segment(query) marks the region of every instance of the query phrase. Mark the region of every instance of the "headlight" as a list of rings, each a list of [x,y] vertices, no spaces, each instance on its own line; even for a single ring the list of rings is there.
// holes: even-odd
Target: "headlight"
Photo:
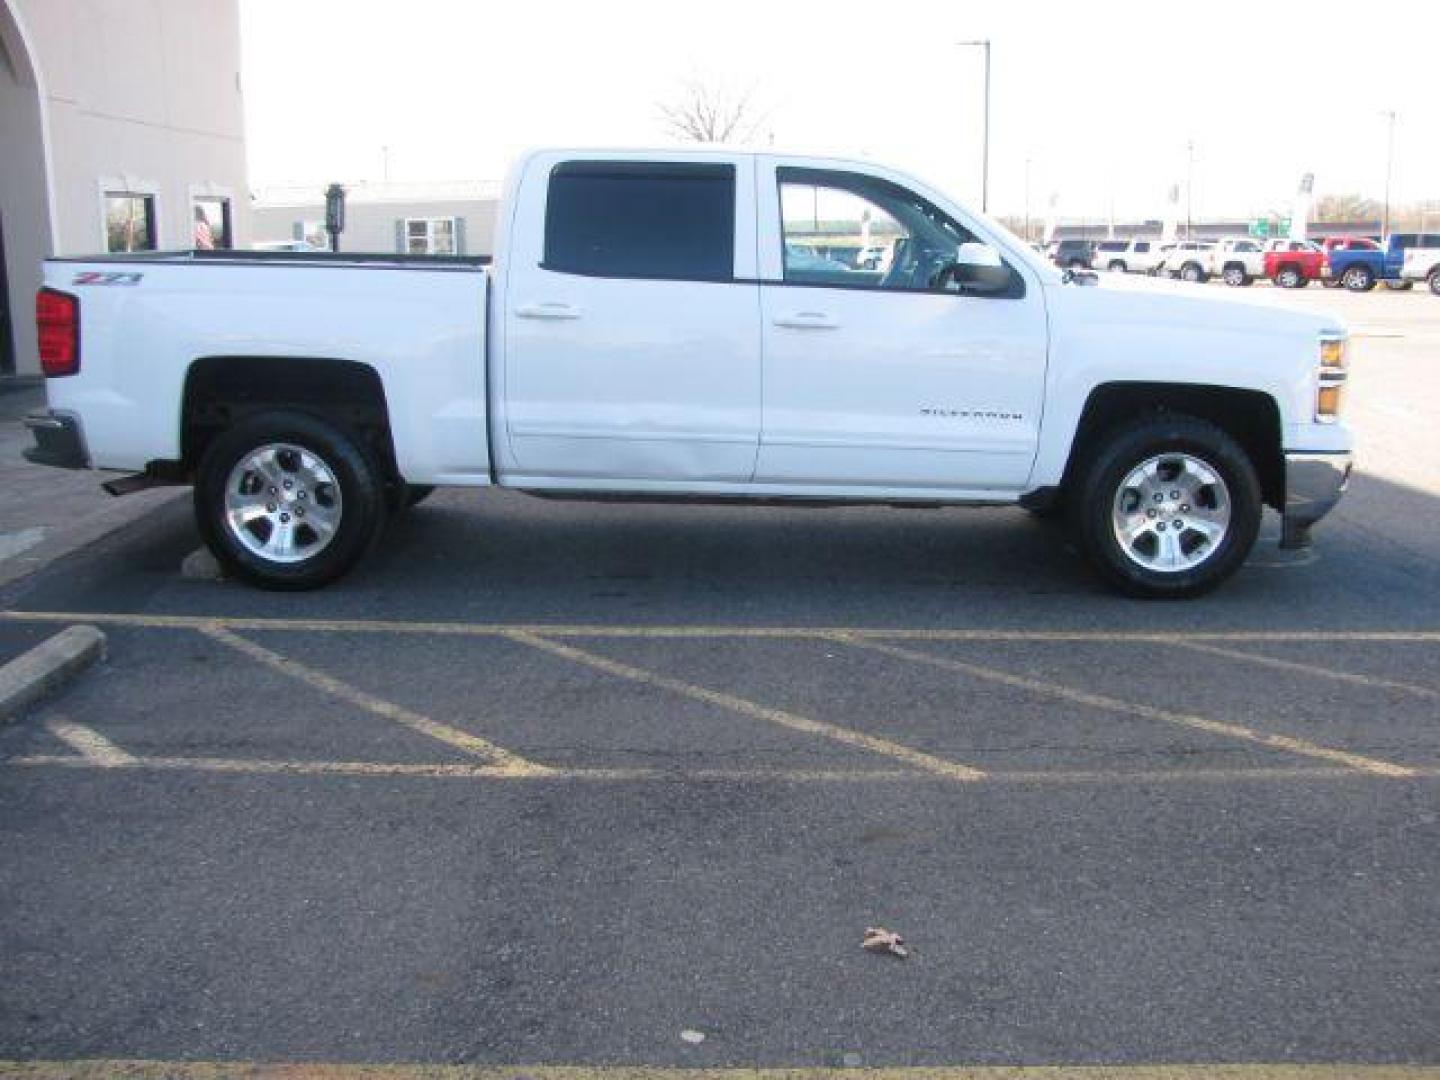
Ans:
[[[1332,423],[1337,420],[1341,409],[1344,385],[1348,374],[1348,341],[1343,335],[1328,334],[1321,337],[1319,344],[1315,416],[1318,423]]]

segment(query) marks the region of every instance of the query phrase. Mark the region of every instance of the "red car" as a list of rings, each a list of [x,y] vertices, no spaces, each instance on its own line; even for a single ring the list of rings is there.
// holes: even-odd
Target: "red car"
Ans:
[[[1322,278],[1326,255],[1322,249],[1309,241],[1289,240],[1275,240],[1268,245],[1264,257],[1264,275],[1282,288],[1303,288],[1313,279]]]

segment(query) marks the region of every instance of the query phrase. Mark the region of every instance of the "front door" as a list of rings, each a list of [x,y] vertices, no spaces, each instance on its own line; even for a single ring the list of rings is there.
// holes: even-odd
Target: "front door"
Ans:
[[[760,335],[754,247],[753,159],[716,154],[712,159],[555,159],[553,155],[535,158],[527,168],[514,224],[504,293],[504,404],[510,480],[515,483],[564,481],[601,487],[624,482],[746,482],[753,476],[760,425]]]
[[[757,483],[943,492],[1019,489],[1029,476],[1038,445],[1048,340],[1044,302],[1038,283],[1007,262],[981,273],[957,262],[959,246],[976,242],[976,234],[932,200],[885,176],[857,171],[819,170],[761,158],[759,185],[762,263],[770,253],[761,292],[764,371],[762,436],[756,474]],[[851,263],[850,251],[878,247],[884,252],[874,269]]]

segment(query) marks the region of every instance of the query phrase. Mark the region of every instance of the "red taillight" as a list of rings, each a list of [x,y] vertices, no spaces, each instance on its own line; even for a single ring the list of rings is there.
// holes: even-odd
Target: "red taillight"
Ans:
[[[61,377],[79,373],[80,349],[79,302],[77,297],[48,288],[41,288],[36,295],[36,318],[40,359],[43,374],[47,377]]]

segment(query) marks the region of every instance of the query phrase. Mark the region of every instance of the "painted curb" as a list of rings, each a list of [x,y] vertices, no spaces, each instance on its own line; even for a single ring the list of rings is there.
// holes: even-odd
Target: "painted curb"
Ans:
[[[97,661],[105,658],[106,638],[102,631],[90,625],[75,625],[64,630],[29,650],[0,669],[0,722],[8,721],[47,694],[65,684]]]

